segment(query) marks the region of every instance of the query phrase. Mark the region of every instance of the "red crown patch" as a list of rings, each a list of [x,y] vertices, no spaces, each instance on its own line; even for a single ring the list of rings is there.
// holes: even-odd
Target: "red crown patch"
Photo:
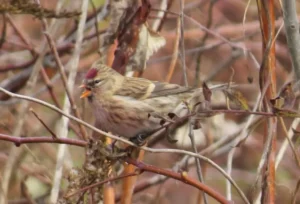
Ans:
[[[96,77],[98,70],[95,68],[91,68],[87,73],[85,77],[87,79],[94,79],[92,78]]]

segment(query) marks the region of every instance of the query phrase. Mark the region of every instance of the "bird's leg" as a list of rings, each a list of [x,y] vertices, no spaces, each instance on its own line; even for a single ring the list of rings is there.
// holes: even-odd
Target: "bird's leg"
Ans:
[[[120,148],[116,147],[114,143],[107,145],[100,141],[95,142],[98,143],[98,147],[97,149],[102,156],[109,160],[114,160],[122,158],[128,156],[127,152]]]
[[[109,160],[114,160],[126,157],[127,156],[128,156],[127,152],[123,151],[113,152],[111,152],[109,148],[102,148],[102,149],[100,148],[99,150],[101,154],[107,158]]]
[[[141,132],[143,133],[139,133],[135,136],[130,138],[129,140],[139,146],[143,146],[145,143],[147,138],[152,135],[152,132]]]

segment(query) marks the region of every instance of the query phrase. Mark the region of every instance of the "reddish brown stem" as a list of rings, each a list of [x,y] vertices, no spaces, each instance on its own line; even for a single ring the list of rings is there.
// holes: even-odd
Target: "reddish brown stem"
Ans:
[[[125,159],[126,162],[135,166],[139,168],[140,170],[154,173],[166,176],[177,180],[192,186],[206,193],[217,200],[218,202],[226,204],[232,203],[229,201],[223,196],[217,192],[213,189],[201,183],[196,180],[192,179],[185,174],[187,173],[178,173],[168,170],[160,168],[140,162],[139,162],[129,157]]]
[[[257,0],[257,2],[259,13],[260,25],[262,34],[263,60],[260,70],[259,78],[261,91],[267,87],[265,96],[263,96],[263,104],[266,112],[269,108],[269,101],[276,96],[276,88],[275,55],[275,43],[273,42],[275,39],[275,23],[274,4],[274,0]],[[267,155],[264,163],[264,167],[263,172],[261,172],[263,178],[262,185],[262,190],[261,203],[275,203],[275,168],[276,146],[276,134],[277,118],[269,118],[265,128],[265,143],[267,143],[264,153]]]
[[[4,134],[1,134],[0,132],[0,140],[11,142],[12,142],[17,146],[19,146],[23,144],[34,143],[54,143],[67,144],[81,147],[85,147],[88,143],[85,141],[76,139],[64,138],[56,138],[56,139],[50,136],[36,137],[17,137]]]

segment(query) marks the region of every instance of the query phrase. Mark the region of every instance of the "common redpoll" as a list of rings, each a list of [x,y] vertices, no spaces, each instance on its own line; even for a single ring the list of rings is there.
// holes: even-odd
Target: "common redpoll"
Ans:
[[[193,96],[197,90],[202,90],[187,87],[183,87],[179,85],[147,80],[143,78],[127,77],[121,75],[111,68],[103,64],[95,63],[86,75],[82,87],[86,90],[82,93],[81,98],[87,97],[93,109],[96,119],[97,127],[105,131],[124,137],[130,138],[151,133],[162,125],[160,123],[162,118],[166,118],[168,114],[172,112],[185,101],[189,101]]]

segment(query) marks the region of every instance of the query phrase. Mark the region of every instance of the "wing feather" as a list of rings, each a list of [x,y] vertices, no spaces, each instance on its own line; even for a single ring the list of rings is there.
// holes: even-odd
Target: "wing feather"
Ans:
[[[144,79],[132,77],[127,77],[124,81],[121,88],[116,91],[115,95],[133,97],[131,98],[142,99],[146,99],[164,96],[173,95],[182,93],[191,92],[195,89],[193,88],[187,87],[183,87],[179,85],[160,82],[156,81],[152,81]]]

